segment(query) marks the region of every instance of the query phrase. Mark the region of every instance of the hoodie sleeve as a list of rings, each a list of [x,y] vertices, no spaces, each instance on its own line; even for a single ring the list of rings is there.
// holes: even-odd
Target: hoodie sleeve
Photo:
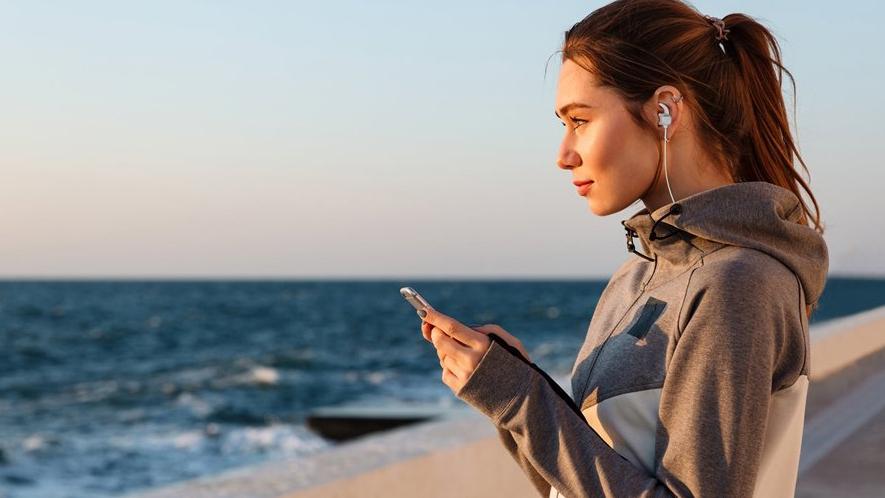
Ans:
[[[548,498],[550,487],[543,475],[539,473],[532,463],[519,448],[516,440],[510,430],[499,427],[497,427],[498,436],[500,441],[528,478],[531,483],[541,496]]]
[[[501,431],[502,440],[543,497],[547,496],[540,478],[569,498],[592,497],[751,497],[760,462],[773,383],[778,368],[784,370],[784,352],[789,337],[797,333],[785,324],[785,317],[799,313],[795,278],[779,279],[769,275],[759,279],[759,271],[735,271],[693,292],[689,290],[680,324],[684,324],[671,358],[661,394],[656,450],[657,468],[655,476],[636,466],[611,448],[587,422],[573,400],[536,365],[527,361],[496,335],[485,354],[457,396],[486,415],[498,428],[508,431],[514,442],[510,443]],[[804,357],[801,345],[798,354],[790,353],[794,358]],[[789,365],[794,373],[802,366]]]

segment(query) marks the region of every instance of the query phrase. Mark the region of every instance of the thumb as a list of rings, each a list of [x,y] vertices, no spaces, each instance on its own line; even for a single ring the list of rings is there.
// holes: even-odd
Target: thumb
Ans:
[[[509,335],[503,328],[498,325],[494,324],[480,324],[475,325],[470,325],[470,327],[477,331],[485,334],[494,333],[501,336],[505,336]]]
[[[474,327],[470,327],[477,331],[486,334],[493,333],[497,335],[507,343],[519,350],[522,355],[529,359],[529,355],[525,348],[519,339],[515,337],[500,326],[496,324],[485,324]]]

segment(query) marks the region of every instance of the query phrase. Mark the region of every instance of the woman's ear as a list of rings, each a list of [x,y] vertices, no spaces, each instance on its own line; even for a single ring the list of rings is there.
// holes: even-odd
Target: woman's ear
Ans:
[[[663,138],[663,126],[659,124],[660,114],[664,113],[663,108],[658,104],[663,104],[668,108],[670,117],[670,122],[667,127],[667,137],[671,139],[676,131],[682,127],[684,106],[682,101],[684,96],[674,87],[670,86],[662,86],[657,90],[649,103],[655,107],[655,123],[658,127]]]

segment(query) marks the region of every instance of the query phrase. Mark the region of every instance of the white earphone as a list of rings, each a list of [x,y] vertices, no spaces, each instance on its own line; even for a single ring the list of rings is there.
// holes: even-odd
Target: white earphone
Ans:
[[[659,107],[663,108],[663,112],[658,113],[658,125],[664,127],[663,157],[665,176],[666,181],[671,200],[674,204],[676,201],[670,187],[667,168],[667,144],[670,140],[667,136],[667,131],[668,127],[672,122],[672,118],[670,113],[670,109],[665,103],[658,103]],[[679,96],[676,101],[681,100],[681,96]]]

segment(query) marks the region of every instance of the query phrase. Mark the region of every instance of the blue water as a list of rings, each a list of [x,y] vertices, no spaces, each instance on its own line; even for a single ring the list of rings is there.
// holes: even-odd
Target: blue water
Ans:
[[[398,293],[400,286],[412,285],[438,309],[466,323],[498,323],[523,341],[535,362],[553,375],[568,375],[605,281],[260,281],[6,281],[0,283],[0,461],[0,497],[34,498],[111,496],[277,458],[305,455],[334,444],[305,429],[304,418],[311,408],[363,400],[438,403],[452,402],[453,394],[440,381],[438,361],[431,345],[421,338],[419,318]],[[831,278],[812,323],[885,304],[885,281]]]

